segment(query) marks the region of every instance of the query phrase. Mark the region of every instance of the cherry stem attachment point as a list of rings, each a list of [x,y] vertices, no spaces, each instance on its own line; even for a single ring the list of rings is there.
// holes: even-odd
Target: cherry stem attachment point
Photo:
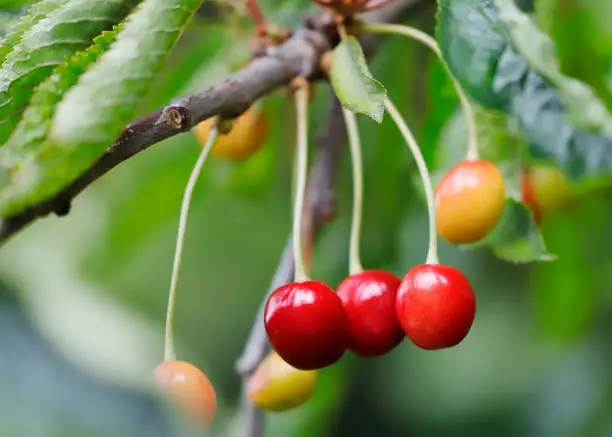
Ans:
[[[176,357],[173,340],[173,325],[175,301],[183,248],[184,238],[186,230],[187,220],[193,192],[203,166],[208,156],[218,137],[218,130],[215,124],[211,129],[205,144],[200,153],[191,173],[184,193],[181,207],[177,237],[172,271],[168,303],[167,309],[165,333],[165,340],[164,361],[174,361]]]
[[[418,41],[430,48],[437,56],[444,65],[452,81],[462,106],[467,123],[468,131],[468,146],[466,160],[473,160],[478,159],[478,151],[477,132],[474,112],[471,104],[464,92],[461,86],[452,73],[445,62],[440,48],[436,40],[429,35],[415,28],[409,26],[383,23],[372,23],[360,22],[357,28],[361,31],[382,34],[391,34],[402,35]]]
[[[437,235],[434,192],[430,176],[424,159],[417,142],[405,121],[388,97],[385,100],[385,108],[399,129],[406,142],[408,147],[416,162],[424,188],[427,203],[429,223],[429,244],[426,261],[427,264],[438,264],[438,254]]]
[[[363,169],[361,147],[356,116],[353,112],[343,107],[343,112],[347,130],[353,171],[353,205],[349,252],[349,272],[351,275],[359,273],[363,271],[360,259],[360,243],[362,214],[363,192]]]
[[[304,261],[302,243],[302,219],[306,190],[307,169],[308,151],[308,101],[309,95],[308,88],[308,84],[305,82],[296,87],[295,93],[295,97],[297,124],[297,139],[296,158],[294,170],[296,171],[297,175],[295,179],[295,195],[293,217],[293,227],[292,231],[293,241],[293,248],[295,263],[295,282],[302,282],[309,279],[306,267]]]

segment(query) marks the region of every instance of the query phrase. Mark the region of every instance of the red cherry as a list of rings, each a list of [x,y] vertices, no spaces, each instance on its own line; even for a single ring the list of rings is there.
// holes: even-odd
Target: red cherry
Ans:
[[[348,347],[356,354],[362,356],[375,356],[384,354],[390,351],[402,341],[405,335],[397,319],[395,305],[397,290],[401,282],[399,278],[389,272],[378,270],[370,270],[349,276],[339,286],[337,292],[343,303],[348,318],[349,334]]]
[[[402,281],[397,293],[396,308],[398,319],[406,334],[415,345],[428,350],[448,348],[456,345],[462,341],[469,331],[474,320],[476,308],[475,297],[471,286],[467,278],[458,270],[450,266],[431,264],[423,264],[415,267],[408,272]]]
[[[321,368],[333,364],[341,358],[346,348],[348,333],[348,322],[342,303],[335,291],[321,281],[306,281],[287,284],[275,290],[268,299],[265,310],[264,319],[266,331],[274,350],[288,363],[295,368],[303,370],[311,370]]]

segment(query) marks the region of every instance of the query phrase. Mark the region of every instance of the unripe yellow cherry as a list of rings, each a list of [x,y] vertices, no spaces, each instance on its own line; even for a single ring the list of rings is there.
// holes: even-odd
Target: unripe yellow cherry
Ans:
[[[532,209],[536,222],[538,223],[549,214],[562,210],[569,204],[573,198],[573,187],[566,177],[560,170],[553,166],[545,165],[534,165],[528,169],[523,173],[521,181],[523,201]]]
[[[164,390],[170,401],[188,418],[194,422],[206,426],[211,424],[214,418],[216,411],[216,397],[214,389],[209,380],[200,369],[187,362],[181,361],[167,361],[160,364],[155,368],[153,373],[154,379],[160,388]]]
[[[317,370],[306,371],[297,369],[288,364],[276,352],[271,352],[260,364],[249,380],[248,387],[248,395],[252,403],[263,410],[278,412],[292,409],[305,403],[312,395],[316,385],[317,377]]]
[[[230,132],[219,136],[211,152],[212,157],[236,161],[247,159],[259,150],[265,141],[268,130],[268,125],[267,118],[260,105],[256,105],[248,108],[245,112],[235,119]],[[213,117],[200,123],[193,128],[194,133],[201,145],[204,145],[214,122],[215,118]]]
[[[504,181],[501,173],[497,167],[490,162],[482,160],[465,160],[454,167],[443,177],[437,188],[435,197],[437,230],[446,241],[455,244],[475,242],[479,240],[495,227],[503,211],[505,194]]]

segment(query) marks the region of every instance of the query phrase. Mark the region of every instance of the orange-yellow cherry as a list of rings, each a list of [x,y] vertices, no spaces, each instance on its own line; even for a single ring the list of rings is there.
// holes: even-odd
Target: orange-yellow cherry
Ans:
[[[524,171],[521,178],[522,198],[523,202],[532,209],[536,223],[538,223],[549,214],[560,211],[567,207],[571,202],[573,198],[573,189],[572,185],[561,171],[553,166],[545,165],[535,165]]]
[[[298,407],[311,398],[317,382],[317,370],[300,370],[291,366],[286,362],[275,352],[271,352],[260,364],[248,381],[248,394],[252,403],[263,410],[278,412]]]
[[[201,370],[188,362],[180,361],[167,361],[158,365],[154,370],[153,374],[155,382],[162,388],[172,403],[188,418],[194,422],[207,426],[211,424],[214,418],[216,411],[216,397],[214,389],[211,383]]]
[[[505,192],[502,174],[496,166],[489,161],[481,160],[465,160],[454,167],[444,176],[437,187],[435,199],[437,228],[440,235],[447,241],[455,244],[476,242],[481,239],[496,225],[501,215],[504,205]]]
[[[248,108],[245,112],[235,119],[230,132],[219,136],[211,151],[213,157],[235,161],[247,159],[259,150],[265,141],[268,130],[268,125],[266,115],[260,106],[256,105]],[[205,144],[207,138],[210,132],[214,117],[203,121],[194,127],[193,131],[201,145]]]

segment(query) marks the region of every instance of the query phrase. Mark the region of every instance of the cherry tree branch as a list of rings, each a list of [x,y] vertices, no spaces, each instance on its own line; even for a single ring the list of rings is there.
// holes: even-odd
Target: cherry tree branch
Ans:
[[[324,51],[329,49],[329,43],[322,32],[309,29],[300,29],[282,46],[268,48],[266,55],[254,60],[243,69],[231,75],[220,83],[188,97],[177,99],[161,108],[129,124],[123,131],[118,139],[94,164],[72,183],[55,196],[0,222],[0,243],[36,219],[54,212],[60,216],[69,213],[71,201],[90,184],[124,161],[155,144],[180,133],[186,132],[201,121],[216,115],[227,117],[234,117],[239,115],[258,99],[288,84],[295,76],[302,76],[307,78],[316,77],[319,70],[319,58]]]
[[[320,56],[338,41],[332,15],[324,12],[318,19],[312,21],[309,27],[299,29],[282,45],[269,48],[263,56],[254,60],[243,69],[231,75],[219,84],[184,98],[177,99],[128,125],[113,145],[77,179],[53,197],[27,208],[15,215],[0,220],[0,244],[37,219],[52,213],[62,216],[68,214],[73,199],[92,183],[121,163],[153,145],[178,134],[186,132],[201,121],[216,115],[234,117],[239,115],[258,99],[290,83],[293,78],[300,76],[314,80],[322,77],[319,67]],[[389,6],[364,15],[365,19],[375,22],[400,21],[416,8],[433,0],[398,0]],[[370,36],[362,40],[367,54],[372,52],[377,39]]]

